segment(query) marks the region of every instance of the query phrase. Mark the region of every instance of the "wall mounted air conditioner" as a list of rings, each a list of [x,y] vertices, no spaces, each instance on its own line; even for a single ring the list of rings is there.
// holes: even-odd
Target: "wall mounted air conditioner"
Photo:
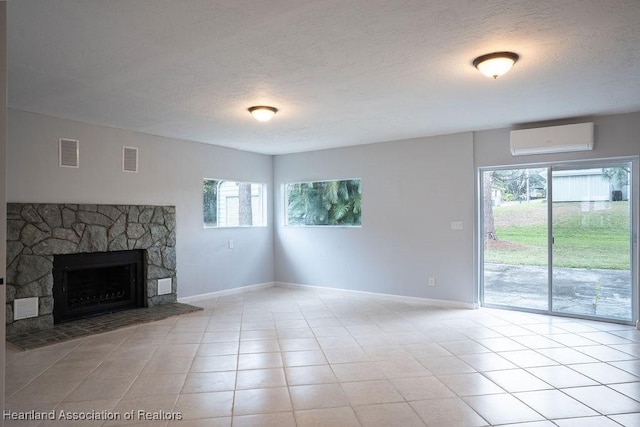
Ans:
[[[510,132],[510,146],[512,155],[516,156],[520,155],[543,154],[592,150],[594,142],[594,124],[590,122],[586,123],[537,128],[521,130],[514,130]]]

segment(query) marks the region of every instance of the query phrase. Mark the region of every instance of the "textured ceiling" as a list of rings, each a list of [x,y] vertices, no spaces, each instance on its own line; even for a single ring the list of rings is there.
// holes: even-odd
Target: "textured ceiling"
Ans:
[[[515,125],[530,122],[640,110],[640,0],[448,0],[321,0],[227,0],[17,0],[8,2],[9,104],[11,108],[147,133],[270,154],[279,154]],[[477,55],[504,50],[515,51],[521,58],[510,73],[494,81],[480,74],[471,64]],[[270,123],[258,123],[246,112],[249,106],[264,104],[281,109]]]

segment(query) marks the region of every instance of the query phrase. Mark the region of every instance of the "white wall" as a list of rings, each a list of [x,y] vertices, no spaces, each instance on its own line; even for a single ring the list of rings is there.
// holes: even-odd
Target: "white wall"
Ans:
[[[272,188],[272,157],[202,144],[165,138],[18,111],[9,110],[8,121],[7,182],[7,201],[12,202],[176,205],[178,296],[183,297],[273,281],[273,220],[269,218],[267,227],[253,228],[204,229],[202,219],[202,181],[204,177],[267,183],[270,192]],[[60,137],[80,140],[80,169],[62,168],[58,167],[58,141]],[[139,147],[139,174],[122,173],[122,145]],[[227,240],[234,240],[234,249],[228,249]]]
[[[476,302],[474,278],[473,245],[474,178],[472,133],[459,134],[278,156],[274,160],[274,184],[276,191],[274,214],[276,223],[275,274],[276,281],[454,301],[468,303]],[[283,185],[288,182],[362,177],[362,228],[284,227]],[[464,221],[463,231],[451,231],[450,221]],[[436,277],[437,287],[426,287],[429,276]]]

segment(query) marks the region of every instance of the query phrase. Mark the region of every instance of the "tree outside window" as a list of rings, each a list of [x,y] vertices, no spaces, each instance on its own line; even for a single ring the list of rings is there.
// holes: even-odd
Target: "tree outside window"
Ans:
[[[204,179],[203,186],[203,214],[205,227],[235,227],[262,226],[266,225],[265,212],[265,184],[211,179]]]
[[[348,180],[340,180],[292,183],[286,184],[287,210],[287,225],[306,226],[361,226],[361,204],[362,198],[361,179],[350,179]]]

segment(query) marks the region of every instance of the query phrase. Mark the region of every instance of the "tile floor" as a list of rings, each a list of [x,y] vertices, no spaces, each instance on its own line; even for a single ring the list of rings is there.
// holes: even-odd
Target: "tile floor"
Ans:
[[[8,341],[17,347],[26,350],[33,349],[78,338],[116,330],[124,327],[146,323],[200,310],[200,308],[186,304],[178,303],[169,303],[145,308],[136,308],[73,321],[59,324],[50,329],[29,333],[23,333],[6,337]]]
[[[277,287],[201,301],[203,311],[23,352],[7,346],[6,409],[15,413],[48,414],[54,410],[56,420],[34,421],[7,421],[7,425],[33,426],[68,425],[97,426],[137,425],[170,427],[219,426],[448,426],[524,425],[532,427],[557,426],[640,426],[640,331],[628,326],[489,309],[471,310],[435,308],[334,291]],[[60,411],[69,416],[119,418],[114,420],[71,421],[60,418]],[[183,420],[169,420],[178,412]]]

